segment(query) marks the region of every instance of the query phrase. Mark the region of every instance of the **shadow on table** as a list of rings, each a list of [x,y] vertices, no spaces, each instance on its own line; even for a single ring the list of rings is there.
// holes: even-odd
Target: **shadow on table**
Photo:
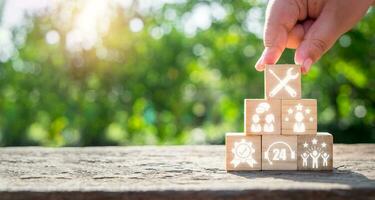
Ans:
[[[335,169],[332,171],[264,171],[250,172],[252,173],[246,172],[230,172],[230,174],[250,179],[261,178],[270,178],[292,180],[298,182],[306,182],[325,183],[340,184],[344,184],[353,188],[372,185],[375,189],[375,180],[368,179],[365,175],[349,170],[345,170]]]

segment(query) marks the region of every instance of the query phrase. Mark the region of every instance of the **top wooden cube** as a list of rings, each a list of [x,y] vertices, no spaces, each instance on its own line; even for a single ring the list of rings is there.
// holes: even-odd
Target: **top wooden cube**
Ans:
[[[267,99],[301,99],[301,67],[298,65],[283,64],[281,65],[266,65],[265,72],[264,71],[265,77],[265,95]]]

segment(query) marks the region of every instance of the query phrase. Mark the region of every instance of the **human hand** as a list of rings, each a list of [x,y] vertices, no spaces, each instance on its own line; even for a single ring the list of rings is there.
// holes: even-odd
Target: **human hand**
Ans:
[[[264,34],[264,44],[265,48],[255,67],[259,71],[264,70],[265,64],[274,64],[277,62],[285,48],[289,48],[296,49],[294,59],[296,64],[302,65],[302,73],[307,73],[313,63],[315,63],[324,53],[330,49],[338,38],[353,27],[366,13],[368,9],[375,1],[375,0],[270,0],[267,7]]]

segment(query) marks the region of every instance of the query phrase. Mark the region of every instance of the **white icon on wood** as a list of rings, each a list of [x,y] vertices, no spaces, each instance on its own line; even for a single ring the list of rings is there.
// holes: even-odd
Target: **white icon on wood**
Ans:
[[[275,86],[276,87],[272,89],[269,95],[271,97],[273,97],[283,89],[285,89],[290,96],[292,97],[296,97],[297,95],[297,94],[296,90],[291,87],[288,83],[290,81],[298,78],[299,74],[300,73],[292,74],[293,68],[289,68],[287,71],[286,76],[282,79],[278,76],[277,75],[273,70],[269,69],[269,72],[278,80],[279,84]]]
[[[328,160],[329,156],[326,152],[322,154],[323,164],[323,166],[327,167],[328,165]]]
[[[306,167],[307,165],[307,160],[309,156],[307,153],[303,153],[302,155],[301,153],[301,156],[303,160],[303,166]]]
[[[295,106],[288,109],[287,111],[287,115],[284,119],[284,121],[289,122],[291,121],[294,122],[293,127],[293,131],[297,133],[302,133],[306,131],[306,126],[305,124],[306,120],[304,119],[308,119],[308,122],[314,122],[314,118],[312,115],[311,110],[310,108],[306,106],[306,107],[299,103]]]
[[[317,150],[313,150],[313,151],[314,152],[310,153],[309,154],[312,159],[312,168],[318,168],[319,163],[318,160],[321,154],[321,152],[320,154]]]
[[[310,160],[311,166],[311,168],[315,169],[319,168],[320,162],[323,167],[327,167],[328,165],[328,158],[331,156],[326,151],[327,144],[324,142],[320,143],[320,146],[318,140],[315,138],[311,140],[311,144],[310,144],[306,142],[303,144],[303,149],[304,149],[301,155],[300,155],[302,159],[302,166],[307,168]]]
[[[251,131],[254,132],[261,132],[262,128],[259,122],[260,122],[260,118],[258,114],[254,114],[252,117]]]
[[[255,112],[251,119],[252,121],[251,126],[250,128],[252,132],[261,132],[262,130],[265,132],[274,132],[275,128],[274,129],[275,118],[274,114],[270,113],[266,115],[264,114],[269,111],[270,111],[270,104],[265,102],[262,102],[256,107]],[[262,117],[264,117],[265,121],[265,122],[262,128],[262,126],[260,123],[261,116]]]
[[[240,163],[246,163],[252,168],[255,166],[253,165],[258,163],[256,161],[253,157],[255,152],[255,148],[253,147],[253,143],[244,139],[243,139],[239,142],[235,142],[234,144],[234,148],[232,148],[233,158],[234,159],[230,162],[232,163],[235,169]]]
[[[295,122],[293,126],[293,131],[296,132],[305,132],[306,128],[305,129],[305,124],[303,123],[304,117],[304,116],[301,111],[300,113],[299,110],[297,113],[296,111],[295,118]]]
[[[290,146],[290,145],[285,142],[281,141],[278,141],[271,144],[264,153],[265,158],[271,166],[272,164],[273,166],[273,161],[286,161],[288,158],[288,152],[290,160],[295,160],[296,158],[295,154],[296,154]]]
[[[272,132],[274,131],[274,127],[275,117],[273,114],[267,114],[265,118],[266,123],[265,123],[263,128],[264,132]]]

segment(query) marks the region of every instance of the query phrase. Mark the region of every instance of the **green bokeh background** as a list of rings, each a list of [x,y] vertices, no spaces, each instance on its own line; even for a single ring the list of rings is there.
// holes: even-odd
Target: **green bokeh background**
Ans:
[[[175,144],[223,144],[225,131],[243,131],[243,99],[248,98],[263,98],[263,73],[256,72],[253,67],[263,48],[260,32],[266,4],[262,1],[187,1],[163,4],[147,11],[142,11],[142,1],[129,1],[129,7],[124,7],[111,1],[108,28],[91,48],[68,50],[66,43],[69,33],[74,27],[74,21],[86,4],[81,1],[58,1],[53,9],[26,16],[24,25],[11,29],[11,42],[15,44],[14,54],[0,62],[0,146],[38,145],[49,146],[136,145],[154,144],[158,145]],[[375,11],[371,8],[362,21],[351,31],[342,36],[331,50],[312,68],[311,72],[302,79],[303,97],[318,99],[318,130],[333,133],[335,143],[375,142]],[[224,9],[226,14],[223,18],[219,12],[210,15],[210,24],[186,31],[186,20],[201,8],[216,10]],[[46,43],[46,36],[51,30],[59,34],[59,42],[52,44]],[[288,49],[278,63],[293,63],[293,51]],[[137,33],[131,30],[129,24],[135,19],[141,20],[143,27]],[[65,13],[68,18],[62,24],[60,17]],[[3,1],[0,6],[4,8],[7,3]]]

